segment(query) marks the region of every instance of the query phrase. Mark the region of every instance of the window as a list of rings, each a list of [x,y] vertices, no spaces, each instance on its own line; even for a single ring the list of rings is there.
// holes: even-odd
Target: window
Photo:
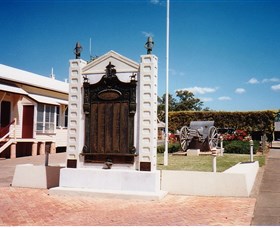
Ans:
[[[61,105],[63,106],[57,107],[56,118],[56,127],[59,128],[67,128],[68,122],[68,107],[65,105]]]
[[[57,108],[56,117],[56,127],[59,128],[61,124],[60,123],[60,107]]]
[[[38,104],[37,109],[37,132],[44,133],[54,133],[55,126],[56,120],[56,106],[43,104]]]
[[[68,127],[68,107],[66,107],[64,114],[64,127]]]

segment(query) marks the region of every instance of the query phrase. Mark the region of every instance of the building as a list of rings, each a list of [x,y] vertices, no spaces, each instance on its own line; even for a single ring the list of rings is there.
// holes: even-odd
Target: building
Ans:
[[[42,154],[48,152],[52,153],[65,150],[67,143],[68,104],[69,84],[55,79],[53,73],[50,77],[46,77],[4,65],[0,64],[0,153],[0,157],[9,158]]]

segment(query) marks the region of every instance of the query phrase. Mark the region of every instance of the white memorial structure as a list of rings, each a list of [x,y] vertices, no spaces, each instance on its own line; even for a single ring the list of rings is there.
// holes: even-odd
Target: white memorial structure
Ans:
[[[112,51],[89,62],[80,59],[80,54],[76,53],[76,59],[70,60],[69,77],[69,94],[67,160],[67,167],[60,170],[60,186],[49,190],[51,194],[71,194],[98,195],[132,197],[138,197],[149,199],[161,199],[165,194],[160,188],[160,173],[157,169],[157,97],[158,59],[148,48],[147,54],[141,56],[140,64]],[[80,47],[78,42],[75,51]]]

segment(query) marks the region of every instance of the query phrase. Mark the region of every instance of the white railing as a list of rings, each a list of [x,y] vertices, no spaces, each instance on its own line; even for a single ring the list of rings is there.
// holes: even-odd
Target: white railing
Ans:
[[[15,141],[16,137],[16,117],[11,123],[2,129],[1,128],[0,135],[5,134],[5,135],[0,138],[0,143],[5,141],[5,145],[4,143],[0,148],[0,153],[1,153]],[[13,131],[13,138],[10,138],[10,136]]]

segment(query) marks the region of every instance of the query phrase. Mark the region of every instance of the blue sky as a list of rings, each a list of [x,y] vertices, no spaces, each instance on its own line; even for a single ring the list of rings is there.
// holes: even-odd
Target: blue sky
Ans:
[[[236,111],[263,110],[280,110],[280,1],[242,1],[170,0],[170,21],[169,92],[175,96],[175,91],[179,89],[186,89],[191,91],[204,102],[204,106],[214,110]],[[1,29],[0,44],[0,63],[42,75],[49,76],[53,66],[56,79],[65,80],[68,76],[69,60],[74,58],[73,49],[78,40],[83,46],[82,58],[86,60],[90,59],[89,44],[90,37],[92,44],[92,55],[100,56],[111,50],[115,51],[139,63],[141,55],[146,53],[144,46],[148,35],[153,36],[155,44],[153,52],[159,59],[159,88],[158,93],[161,97],[165,92],[166,62],[166,1],[156,0],[80,0],[64,1],[52,0],[3,0],[0,6],[0,25]]]

